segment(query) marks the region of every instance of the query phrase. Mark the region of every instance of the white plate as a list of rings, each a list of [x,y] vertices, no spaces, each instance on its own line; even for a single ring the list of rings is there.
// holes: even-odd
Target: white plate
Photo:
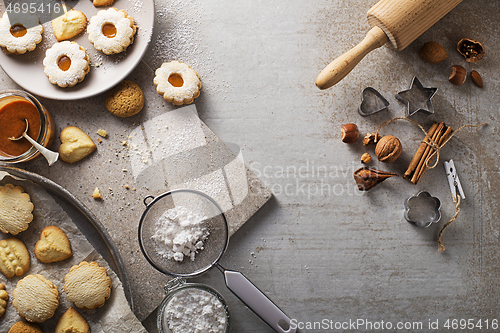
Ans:
[[[73,100],[91,97],[107,90],[123,80],[139,63],[147,50],[153,31],[155,10],[153,0],[115,0],[111,7],[126,10],[135,21],[138,28],[133,44],[129,46],[125,52],[109,56],[97,51],[89,41],[86,31],[71,39],[85,48],[91,60],[91,69],[83,81],[70,88],[61,88],[50,83],[44,72],[42,61],[45,56],[45,51],[57,42],[53,33],[51,22],[43,23],[43,38],[34,51],[19,55],[7,55],[0,50],[0,65],[10,78],[24,89],[36,95],[50,99]],[[86,15],[88,20],[100,10],[110,7],[94,7],[91,0],[80,0],[74,9],[80,10]]]

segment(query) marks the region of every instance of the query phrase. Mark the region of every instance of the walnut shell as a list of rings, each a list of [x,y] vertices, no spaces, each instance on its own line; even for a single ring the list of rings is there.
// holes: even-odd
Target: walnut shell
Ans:
[[[392,162],[396,160],[400,155],[402,151],[402,145],[398,138],[394,136],[390,135],[386,135],[379,140],[375,148],[375,153],[378,159],[382,162]]]
[[[476,63],[480,61],[483,57],[485,53],[484,46],[480,42],[467,38],[462,38],[457,44],[457,48],[458,52],[464,56],[466,61],[472,63]]]

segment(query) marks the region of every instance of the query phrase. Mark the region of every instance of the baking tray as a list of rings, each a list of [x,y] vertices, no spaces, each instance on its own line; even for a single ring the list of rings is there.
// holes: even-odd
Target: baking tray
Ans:
[[[29,180],[44,188],[48,193],[56,199],[56,201],[68,215],[82,233],[92,245],[97,252],[102,256],[117,275],[121,281],[125,295],[130,306],[133,312],[133,302],[126,272],[122,259],[114,243],[104,227],[82,203],[77,198],[64,188],[50,180],[40,175],[17,168],[0,165],[0,171],[5,171],[12,175]]]

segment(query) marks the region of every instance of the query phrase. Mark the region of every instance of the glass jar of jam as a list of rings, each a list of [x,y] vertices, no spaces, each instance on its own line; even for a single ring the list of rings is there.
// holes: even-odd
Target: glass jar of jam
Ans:
[[[27,134],[44,147],[48,147],[51,145],[55,135],[55,127],[53,119],[49,112],[45,108],[36,98],[27,92],[15,90],[0,91],[0,163],[17,163],[32,160],[40,155],[39,151],[27,140],[23,138],[15,141],[10,139],[20,137],[26,128],[26,119],[29,125]]]

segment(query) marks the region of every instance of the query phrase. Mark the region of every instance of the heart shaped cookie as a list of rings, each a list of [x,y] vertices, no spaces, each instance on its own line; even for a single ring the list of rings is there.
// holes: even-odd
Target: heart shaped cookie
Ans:
[[[64,162],[73,163],[78,161],[89,155],[91,153],[97,148],[91,138],[79,128],[73,126],[69,126],[62,130],[61,135],[60,133],[61,144],[58,151],[59,151],[60,157]]]
[[[57,262],[64,260],[72,256],[71,246],[69,240],[66,235],[59,227],[55,226],[48,226],[42,230],[40,240],[36,243],[34,252],[38,260],[44,263],[48,263]]]
[[[73,10],[69,7],[64,5],[63,6],[65,12],[64,14],[52,19],[52,26],[54,34],[58,42],[69,39],[81,33],[85,28],[87,24],[87,19],[84,13],[78,10]]]

